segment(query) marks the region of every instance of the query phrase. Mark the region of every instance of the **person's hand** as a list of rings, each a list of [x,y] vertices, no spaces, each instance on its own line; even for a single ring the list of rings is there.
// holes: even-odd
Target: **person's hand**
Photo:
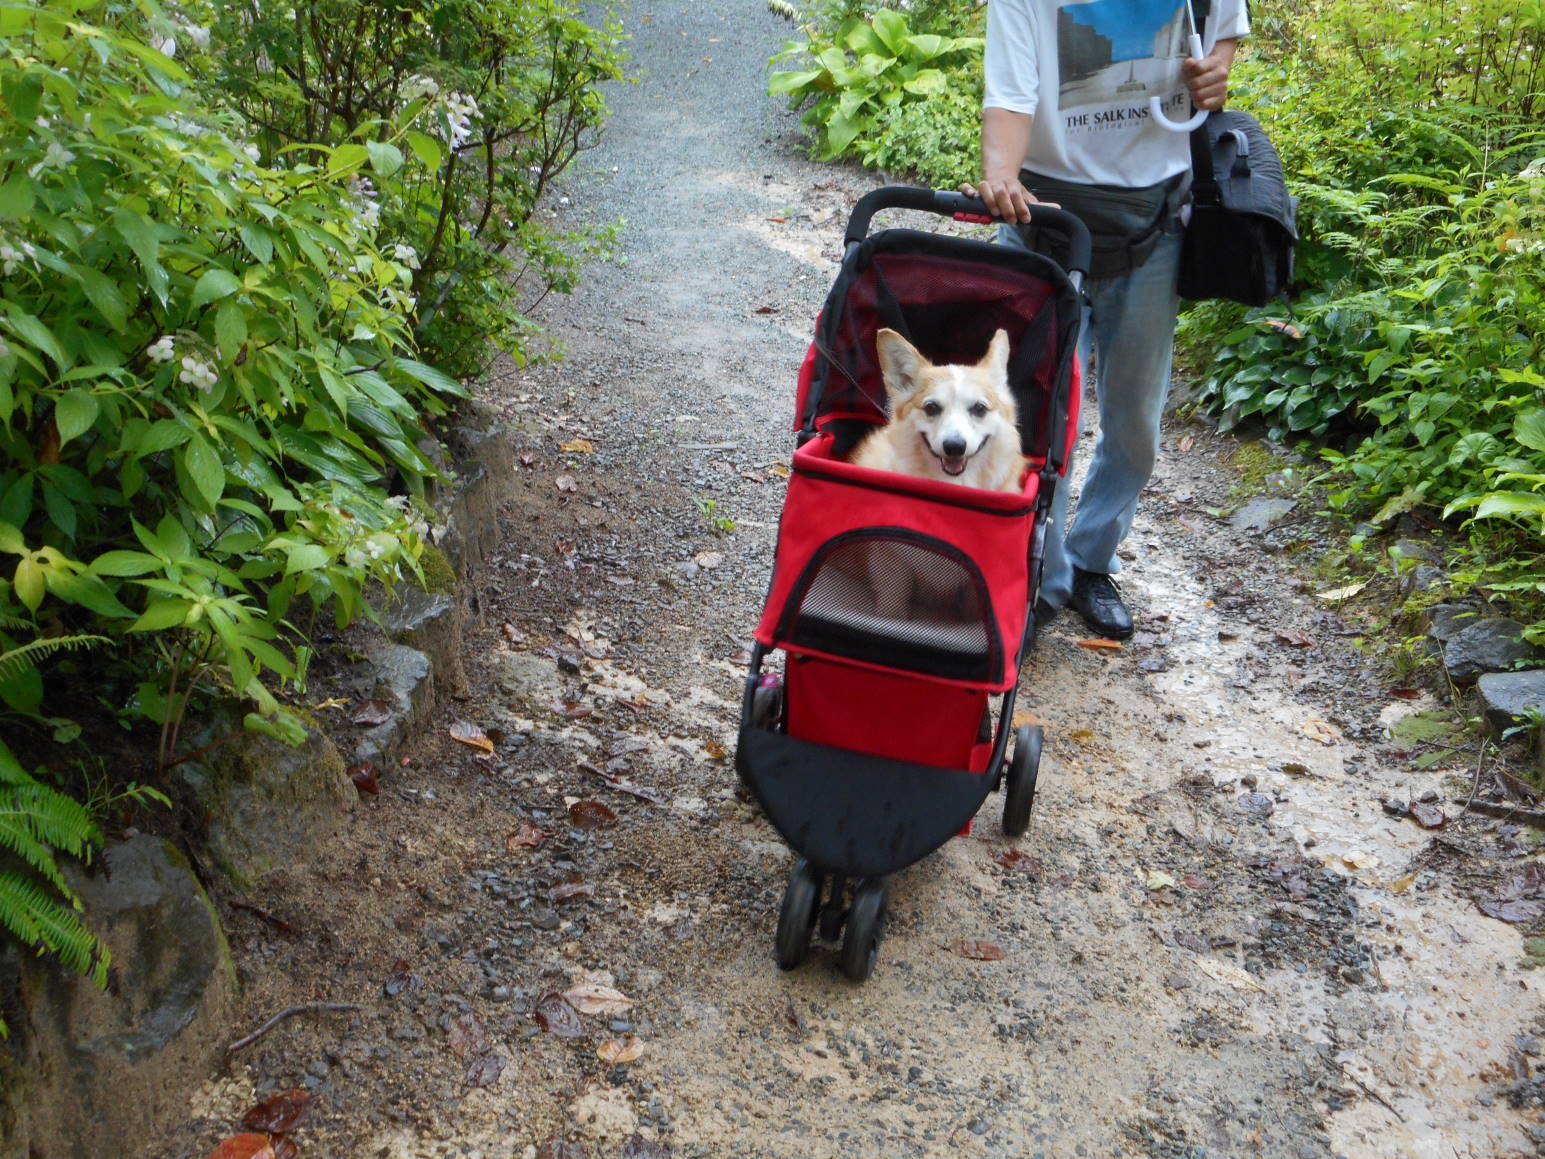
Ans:
[[[1222,43],[1207,56],[1199,60],[1187,59],[1182,64],[1182,77],[1188,88],[1194,105],[1198,110],[1213,111],[1223,107],[1228,94],[1227,84],[1233,56],[1233,45],[1231,41],[1226,48]]]
[[[1030,205],[1039,203],[1037,198],[1016,178],[996,179],[988,177],[976,184],[962,183],[958,188],[964,195],[980,198],[993,216],[1007,222],[1028,223],[1030,219]]]

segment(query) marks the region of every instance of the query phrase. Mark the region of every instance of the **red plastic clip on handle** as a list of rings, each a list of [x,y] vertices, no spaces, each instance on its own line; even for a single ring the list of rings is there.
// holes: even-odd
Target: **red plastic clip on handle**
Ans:
[[[953,214],[954,220],[968,223],[981,224],[992,224],[995,220],[992,216],[972,214],[958,212]]]

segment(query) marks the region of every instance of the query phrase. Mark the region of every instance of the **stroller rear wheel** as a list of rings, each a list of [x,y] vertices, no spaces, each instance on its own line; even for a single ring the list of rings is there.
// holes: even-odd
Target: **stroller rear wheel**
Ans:
[[[1042,727],[1034,725],[1024,725],[1016,732],[1014,750],[1005,774],[1004,790],[1003,829],[1009,837],[1020,837],[1027,831],[1034,799],[1043,739]]]
[[[821,876],[807,859],[800,858],[792,869],[786,886],[776,935],[775,950],[776,962],[781,969],[790,970],[801,964],[807,955],[816,918],[822,882]]]
[[[862,982],[870,976],[876,962],[887,898],[887,888],[884,879],[865,878],[856,885],[847,917],[840,957],[841,970],[853,982]]]

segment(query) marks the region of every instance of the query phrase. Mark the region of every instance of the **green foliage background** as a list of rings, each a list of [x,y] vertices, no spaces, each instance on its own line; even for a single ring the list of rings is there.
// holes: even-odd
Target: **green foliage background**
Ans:
[[[1252,4],[1254,30],[1233,70],[1232,102],[1258,115],[1273,137],[1301,206],[1295,322],[1300,338],[1279,325],[1281,306],[1251,312],[1219,302],[1193,307],[1181,321],[1182,356],[1202,373],[1201,404],[1226,427],[1246,418],[1263,423],[1273,438],[1302,440],[1328,464],[1332,507],[1381,522],[1419,506],[1471,524],[1468,578],[1515,601],[1545,641],[1545,151],[1545,5],[1539,0],[1303,0],[1293,5]],[[977,35],[981,10],[970,2],[880,6],[834,0],[810,9],[796,41],[774,60],[774,68],[808,59],[817,67],[773,72],[770,88],[804,107],[819,156],[854,158],[939,188],[976,175],[981,47],[971,42],[938,62],[943,88],[925,96],[896,83],[907,37]],[[866,54],[865,22],[890,27],[891,60]]]
[[[468,393],[459,380],[485,363],[490,339],[520,357],[528,328],[518,302],[571,286],[578,257],[599,242],[543,218],[540,198],[596,130],[605,112],[594,87],[619,69],[615,27],[583,23],[569,0],[427,0],[423,4],[310,3],[0,0],[0,723],[0,930],[101,983],[106,957],[80,923],[54,855],[87,857],[99,836],[83,796],[80,715],[160,732],[160,761],[168,762],[178,723],[201,690],[248,701],[247,728],[300,740],[306,625],[321,610],[341,624],[371,612],[366,591],[422,577],[436,421]],[[122,782],[96,786],[94,803],[166,799]]]

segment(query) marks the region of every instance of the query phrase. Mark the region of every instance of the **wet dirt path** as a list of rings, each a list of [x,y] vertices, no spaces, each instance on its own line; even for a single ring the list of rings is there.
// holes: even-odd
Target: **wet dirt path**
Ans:
[[[790,31],[755,0],[630,5],[636,83],[614,89],[607,140],[569,175],[567,213],[623,220],[620,261],[594,267],[574,298],[546,304],[542,322],[567,353],[562,363],[502,371],[488,400],[507,417],[521,462],[497,564],[477,595],[485,623],[467,642],[469,685],[368,809],[350,848],[326,851],[312,876],[268,883],[312,938],[256,935],[237,948],[253,1014],[308,994],[363,1003],[348,1027],[292,1024],[199,1094],[183,1138],[208,1139],[252,1094],[303,1083],[320,1094],[305,1153],[344,1156],[1048,1156],[1532,1156],[1531,1123],[1497,1095],[1519,1032],[1541,1014],[1539,977],[1520,971],[1517,933],[1480,915],[1442,863],[1449,846],[1380,812],[1381,799],[1443,789],[1440,778],[1393,762],[1380,720],[1389,684],[1289,561],[1318,534],[1302,513],[1268,533],[1238,531],[1212,513],[1231,505],[1230,441],[1178,424],[1126,550],[1140,635],[1120,653],[1088,651],[1069,615],[1054,621],[1024,670],[1020,709],[1044,722],[1049,740],[1030,834],[1008,843],[990,797],[974,832],[893,879],[892,915],[874,978],[859,988],[841,978],[828,949],[787,975],[774,968],[771,943],[790,852],[737,793],[731,761],[745,648],[762,604],[779,509],[795,375],[836,262],[846,211],[871,178],[803,160],[793,118],[763,96],[766,59]],[[543,995],[605,985],[631,1001],[583,1018],[585,1037],[560,1038]],[[452,720],[477,721],[499,739],[489,761],[443,738]],[[619,818],[607,829],[577,826],[567,806],[596,798]],[[993,943],[1002,960],[972,961],[950,948],[963,940]],[[643,1056],[614,1066],[598,1056],[633,1041]]]

